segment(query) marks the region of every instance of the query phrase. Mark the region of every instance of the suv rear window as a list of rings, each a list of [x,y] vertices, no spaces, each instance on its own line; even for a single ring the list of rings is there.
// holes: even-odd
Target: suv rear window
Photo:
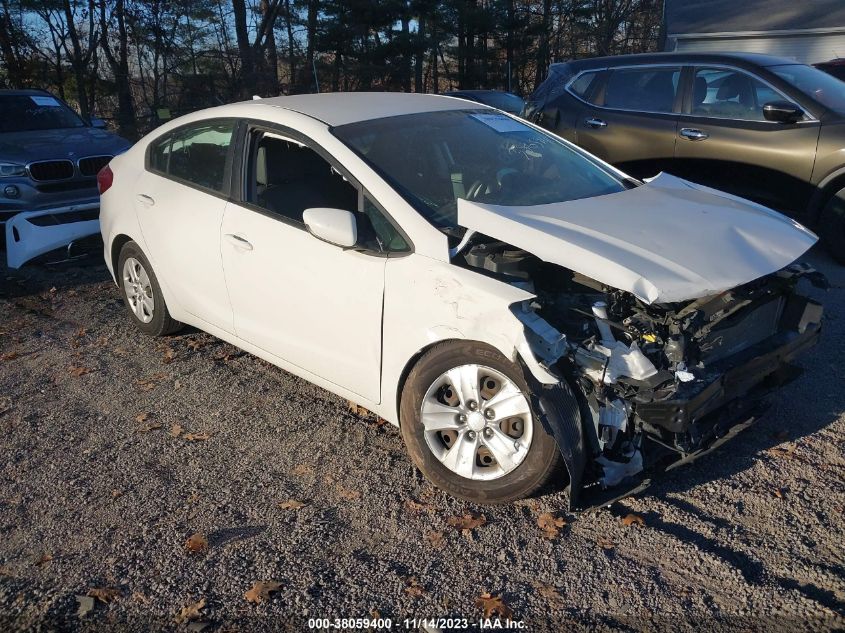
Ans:
[[[681,70],[680,67],[665,67],[657,68],[649,67],[647,68],[634,68],[613,70],[607,82],[604,101],[604,107],[644,112],[663,113],[673,112]]]

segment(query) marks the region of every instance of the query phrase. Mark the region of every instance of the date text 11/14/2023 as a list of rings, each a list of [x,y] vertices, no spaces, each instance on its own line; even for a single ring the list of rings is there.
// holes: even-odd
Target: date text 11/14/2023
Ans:
[[[527,630],[525,621],[506,618],[479,618],[475,619],[465,618],[405,618],[396,622],[390,618],[372,617],[370,618],[309,618],[307,627],[311,630],[352,630],[356,629],[377,630],[391,630],[396,626],[397,630],[408,630],[412,631],[445,629],[450,630]]]

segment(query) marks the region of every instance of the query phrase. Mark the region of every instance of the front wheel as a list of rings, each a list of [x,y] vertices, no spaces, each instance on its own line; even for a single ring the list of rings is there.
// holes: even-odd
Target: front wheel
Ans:
[[[819,227],[819,231],[822,241],[833,258],[841,264],[845,264],[845,189],[842,189],[830,198],[821,212]]]
[[[402,394],[400,414],[401,431],[412,460],[432,483],[457,497],[480,503],[503,503],[528,496],[543,486],[556,471],[561,456],[556,444],[533,414],[528,397],[528,387],[519,367],[490,346],[471,342],[448,342],[437,345],[422,356],[409,375]]]

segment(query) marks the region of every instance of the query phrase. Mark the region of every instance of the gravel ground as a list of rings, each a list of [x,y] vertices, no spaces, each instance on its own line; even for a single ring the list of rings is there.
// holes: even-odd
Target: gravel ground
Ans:
[[[845,628],[845,456],[845,368],[845,270],[817,252],[809,260],[829,276],[823,343],[804,359],[806,374],[779,393],[767,418],[716,453],[667,476],[642,495],[597,512],[568,515],[562,490],[503,507],[485,508],[455,500],[431,487],[409,463],[397,431],[333,395],[197,330],[154,341],[135,332],[102,264],[0,270],[0,630],[305,630],[308,617],[386,617],[401,631],[404,618],[455,617],[477,622],[485,605],[511,611],[527,631],[594,629],[832,630]],[[256,581],[279,583],[266,600],[251,602],[244,597]],[[467,515],[484,516],[486,524],[461,532],[449,520]],[[545,534],[537,520],[544,512],[562,519]],[[203,606],[177,624],[182,609],[203,601]],[[196,541],[198,553],[186,550],[186,540],[198,533]],[[280,506],[288,501],[305,503],[300,508]]]

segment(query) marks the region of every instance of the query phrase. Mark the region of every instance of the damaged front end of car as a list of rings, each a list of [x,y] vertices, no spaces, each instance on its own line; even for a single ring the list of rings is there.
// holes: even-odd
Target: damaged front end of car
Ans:
[[[452,252],[452,261],[530,292],[534,298],[511,305],[511,311],[522,324],[533,357],[560,381],[554,385],[532,382],[533,409],[558,444],[570,475],[570,507],[575,510],[601,506],[645,488],[654,474],[695,459],[731,438],[761,415],[765,395],[800,374],[791,361],[819,340],[823,306],[804,294],[804,285],[826,286],[825,278],[808,266],[794,262],[817,240],[811,232],[771,211],[667,176],[658,182],[616,195],[627,203],[623,212],[604,210],[613,196],[605,196],[601,208],[592,199],[525,209],[467,204],[459,207],[459,219],[468,232]],[[672,215],[653,211],[674,204]]]
[[[821,284],[817,273],[805,266],[793,265],[774,274],[720,294],[688,302],[650,306],[626,292],[608,288],[572,272],[534,280],[536,299],[511,306],[515,316],[523,322],[530,347],[548,369],[562,377],[562,387],[536,387],[536,407],[559,442],[571,476],[570,502],[572,510],[600,506],[644,488],[654,473],[685,463],[713,449],[750,424],[761,413],[764,396],[801,373],[790,361],[817,342],[821,328],[822,305],[796,291],[802,277]],[[567,402],[567,393],[578,403],[577,411]]]

